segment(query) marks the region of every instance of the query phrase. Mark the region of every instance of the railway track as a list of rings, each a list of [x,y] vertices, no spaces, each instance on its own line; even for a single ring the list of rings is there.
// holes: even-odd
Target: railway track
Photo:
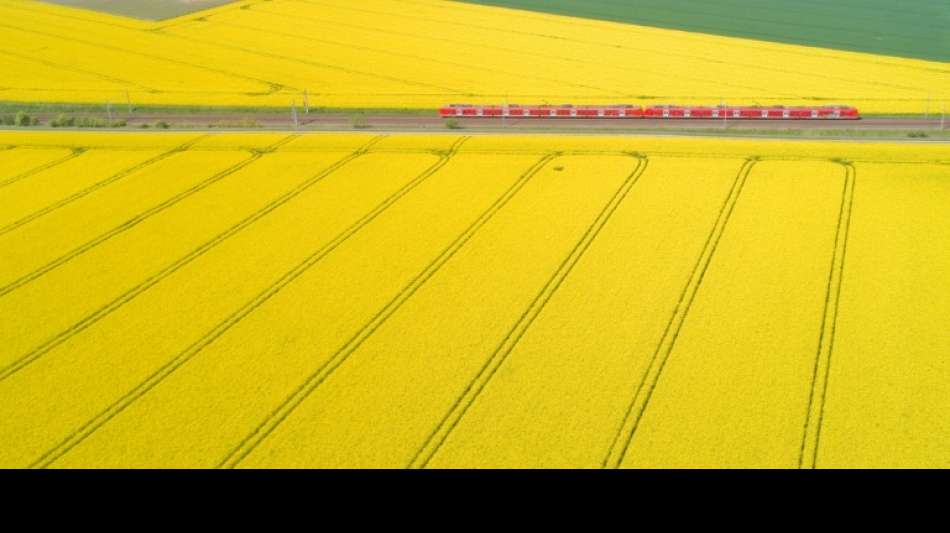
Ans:
[[[595,131],[626,132],[649,131],[690,132],[719,129],[738,132],[755,130],[779,132],[792,130],[833,131],[845,132],[874,130],[903,132],[920,131],[940,132],[941,118],[928,118],[865,117],[859,120],[797,120],[669,119],[640,118],[631,120],[607,118],[579,118],[563,119],[459,117],[454,119],[460,129],[481,132],[576,132]],[[136,112],[132,113],[115,113],[113,118],[126,120],[128,129],[165,122],[173,128],[280,129],[290,129],[348,131],[363,128],[373,131],[446,131],[446,120],[438,116],[391,114],[298,113],[296,126],[290,112],[163,113]],[[36,115],[44,124],[55,117],[56,113],[41,113]],[[950,132],[950,119],[945,126]]]

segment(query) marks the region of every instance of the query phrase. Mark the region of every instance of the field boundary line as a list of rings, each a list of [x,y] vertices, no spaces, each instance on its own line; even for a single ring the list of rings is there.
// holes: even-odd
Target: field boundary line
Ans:
[[[55,167],[70,160],[79,157],[89,149],[82,147],[70,147],[71,153],[65,156],[56,159],[25,171],[19,174],[0,182],[0,188],[2,188],[41,172]]]
[[[417,469],[426,467],[479,396],[540,314],[607,223],[647,168],[649,161],[645,156],[635,155],[638,163],[608,201],[522,314],[496,348],[415,453],[407,468]]]
[[[205,134],[146,160],[135,164],[65,198],[48,205],[0,228],[0,236],[70,203],[114,182],[178,153],[185,151],[191,146],[209,135]]]
[[[643,374],[627,408],[626,413],[614,437],[607,454],[602,463],[602,468],[619,468],[633,439],[643,414],[647,408],[657,383],[674,347],[680,331],[702,282],[750,173],[758,158],[748,158],[743,163],[721,208],[719,213],[676,304],[672,314],[656,347],[650,362]]]
[[[854,193],[856,182],[856,172],[851,162],[835,161],[845,168],[845,176],[834,243],[834,249],[829,270],[823,312],[806,412],[797,467],[815,469],[817,462],[821,429],[826,401],[834,342],[844,273],[845,259],[853,209]]]
[[[174,195],[136,215],[108,231],[92,239],[18,279],[0,288],[0,298],[29,283],[115,236],[136,226],[141,222],[166,209],[197,192],[246,167],[282,144],[293,139],[296,135],[290,135],[267,148],[252,152],[249,157]]]
[[[307,189],[355,159],[366,154],[373,145],[382,140],[386,136],[377,136],[355,151],[327,167],[256,211],[147,278],[143,281],[29,352],[6,367],[0,370],[0,383],[77,334],[89,327],[183,267],[286,203]]]
[[[264,289],[197,340],[104,410],[70,434],[57,446],[47,452],[32,464],[29,468],[45,468],[68,452],[156,386],[208,346],[317,263],[421,183],[442,168],[455,154],[462,143],[470,137],[461,137],[450,150],[442,154],[435,163],[410,180],[351,225]]]
[[[460,235],[438,254],[435,258],[372,317],[325,362],[312,373],[295,389],[249,434],[230,451],[218,464],[218,468],[234,468],[276,430],[294,411],[302,403],[380,327],[434,275],[499,211],[542,169],[549,163],[561,155],[557,151],[545,155],[533,164],[514,181],[511,186],[471,223]]]

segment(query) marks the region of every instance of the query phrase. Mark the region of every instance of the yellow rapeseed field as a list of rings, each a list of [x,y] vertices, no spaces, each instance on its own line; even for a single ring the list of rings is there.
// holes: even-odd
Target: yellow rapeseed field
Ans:
[[[950,225],[947,220],[948,165],[905,165],[857,162],[853,212],[854,233],[849,242],[841,293],[838,325],[825,398],[820,445],[811,458],[823,466],[840,467],[869,464],[891,467],[946,467],[946,439],[950,426],[946,416],[950,394],[946,354],[950,353],[950,255]]]
[[[840,164],[818,161],[757,161],[745,181],[741,194],[686,317],[681,324],[673,351],[661,351],[657,356],[663,372],[651,372],[630,416],[640,418],[626,426],[616,446],[626,448],[624,466],[649,466],[657,464],[676,466],[797,467],[815,357],[816,343],[820,336],[830,268],[846,170]]]
[[[940,144],[699,139],[622,136],[419,135],[0,132],[0,407],[0,467],[737,467],[950,467],[948,412],[950,253],[950,149]]]
[[[55,102],[277,106],[303,105],[305,92],[310,106],[380,108],[430,108],[452,102],[649,103],[818,104],[847,102],[868,113],[934,113],[950,98],[950,67],[944,63],[726,37],[436,0],[240,0],[212,9],[156,23],[25,0],[0,0],[0,70],[11,73],[0,84],[0,101]]]

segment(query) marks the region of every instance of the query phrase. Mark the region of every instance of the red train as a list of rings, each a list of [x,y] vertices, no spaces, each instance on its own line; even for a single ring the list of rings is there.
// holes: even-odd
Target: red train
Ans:
[[[500,118],[504,117],[521,118],[643,118],[666,119],[714,119],[757,120],[851,120],[860,119],[860,114],[855,107],[839,105],[804,107],[767,106],[702,106],[654,105],[645,107],[626,105],[558,105],[483,105],[453,104],[439,109],[440,116],[445,118],[458,117]]]

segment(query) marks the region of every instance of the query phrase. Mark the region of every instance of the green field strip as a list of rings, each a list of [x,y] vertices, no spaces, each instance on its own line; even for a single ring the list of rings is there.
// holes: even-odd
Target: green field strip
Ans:
[[[855,163],[857,181],[837,323],[815,461],[817,468],[950,468],[950,380],[950,329],[947,318],[950,314],[950,270],[947,266],[947,244],[950,240],[950,224],[946,209],[950,202],[950,166],[942,165],[906,167],[892,164]]]
[[[316,169],[326,168],[346,156],[346,152],[311,154],[278,152],[266,155],[255,163],[236,172],[144,222],[132,230],[112,239],[17,291],[0,298],[0,314],[10,317],[0,325],[0,369],[0,381],[7,378],[14,368],[18,369],[118,307],[223,240],[221,235],[230,235],[246,221],[257,216],[303,184],[310,183]]]
[[[516,156],[505,162],[506,171],[497,170],[498,158],[461,154],[337,249],[207,347],[201,353],[64,456],[56,465],[68,466],[99,463],[104,456],[113,465],[145,464],[166,467],[216,466],[318,368],[322,367],[368,322],[444,248],[519,179],[521,170],[530,166],[538,158]],[[184,399],[180,392],[198,387],[205,392],[199,401]],[[229,403],[229,399],[250,395],[256,398],[253,405]],[[209,428],[203,421],[209,416],[227,422]],[[121,441],[134,444],[130,448],[117,447],[113,436],[122,434]],[[288,320],[286,309],[298,309],[303,317]],[[151,412],[158,424],[145,423],[140,413]],[[279,346],[272,343],[273,338],[286,339]],[[184,434],[178,428],[194,428]]]
[[[442,158],[433,155],[381,156],[369,154],[352,160],[240,233],[233,235],[99,321],[0,383],[0,398],[23,398],[40,383],[57,384],[48,389],[65,393],[45,395],[42,403],[31,406],[2,402],[25,410],[1,416],[17,426],[3,429],[3,433],[29,435],[1,461],[45,466],[84,438],[118,409],[123,408],[155,378],[160,378],[181,355],[191,352],[208,335],[246,307],[257,295],[278,283],[289,268],[310,256],[314,250],[329,250],[358,229],[362,220],[390,198],[401,193],[415,178]],[[96,387],[83,387],[70,384],[96,380]],[[35,416],[42,416],[42,429],[29,420]],[[121,367],[124,371],[113,375],[107,369]]]
[[[0,236],[59,206],[66,205],[62,202],[81,197],[97,189],[98,185],[109,180],[129,168],[136,169],[144,162],[148,161],[161,153],[154,151],[126,151],[86,150],[81,157],[73,158],[44,171],[37,173],[30,179],[14,183],[5,188],[0,196]]]
[[[672,335],[663,341],[666,347],[638,390],[633,411],[639,414],[620,437],[620,467],[797,467],[824,307],[839,218],[845,168],[832,162],[764,161],[752,168],[708,266],[698,283],[694,300],[687,301],[680,327],[671,328]]]
[[[853,164],[843,162],[846,171],[846,175],[835,239],[835,250],[830,269],[825,299],[822,327],[815,359],[811,391],[809,398],[799,462],[799,468],[814,468],[819,444],[821,427],[835,336],[848,241],[856,178]]]
[[[253,162],[260,156],[237,152],[214,153],[186,151],[147,167],[97,194],[84,197],[15,230],[0,236],[0,297],[12,292],[115,236],[129,229],[192,194]]]
[[[565,156],[557,159],[557,164],[544,167],[492,218],[397,310],[357,347],[350,357],[300,402],[298,407],[239,463],[241,467],[282,466],[337,467],[405,467],[452,404],[529,306],[545,283],[555,273],[618,190],[625,184],[639,161],[628,156],[606,157]]]
[[[792,7],[784,0],[735,0],[717,3],[714,7],[700,0],[640,0],[636,2],[609,0],[464,0],[470,3],[513,8],[562,15],[597,19],[733,37],[759,39],[788,44],[820,47],[938,61],[950,61],[950,37],[946,31],[946,24],[950,22],[950,5],[929,3],[921,0],[909,0],[901,2],[899,11],[890,10],[895,4],[886,0],[869,0],[857,4],[840,0],[832,0]]]
[[[84,150],[80,148],[46,147],[16,147],[0,152],[0,194],[5,194],[5,188],[39,173],[46,171],[81,155]]]
[[[695,261],[744,160],[740,159],[682,161],[650,155],[650,166],[576,268],[427,465],[436,468],[600,468],[637,380],[642,374]]]

